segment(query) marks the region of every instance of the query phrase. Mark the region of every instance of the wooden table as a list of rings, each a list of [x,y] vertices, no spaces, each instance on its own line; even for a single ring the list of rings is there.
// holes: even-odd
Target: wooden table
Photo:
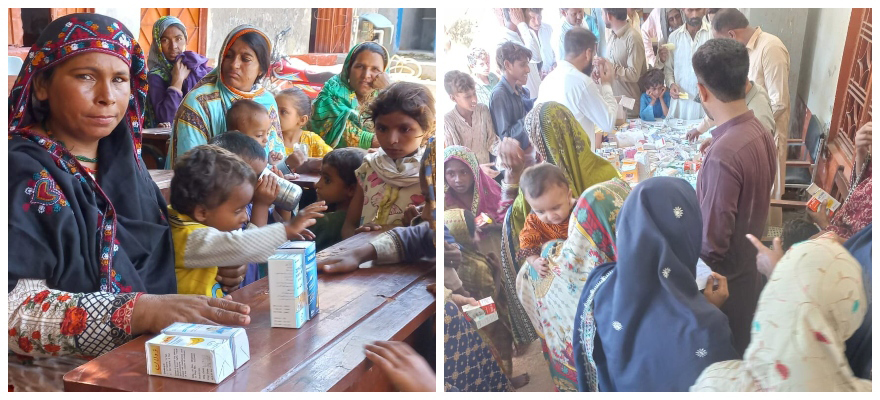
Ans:
[[[173,170],[151,169],[149,171],[150,175],[153,180],[157,185],[166,201],[166,202],[170,203],[170,187],[171,181],[174,175]]]
[[[300,186],[304,189],[314,189],[316,184],[320,179],[320,174],[316,173],[299,173],[299,179],[290,181]]]
[[[350,274],[338,275],[319,275],[319,315],[299,329],[271,328],[267,279],[262,279],[233,293],[235,299],[251,306],[251,323],[246,328],[250,343],[251,359],[220,384],[216,384],[146,375],[145,342],[154,335],[144,335],[67,373],[64,377],[64,388],[68,391],[340,391],[385,390],[392,388],[386,378],[364,356],[364,345],[376,340],[414,340],[413,331],[435,315],[435,298],[425,287],[435,281],[434,263],[421,263],[364,268]],[[347,252],[370,241],[378,233],[361,233],[319,253],[318,260]]]
[[[170,127],[168,128],[150,128],[142,130],[142,157],[149,168],[154,168],[159,169],[164,168],[165,158],[167,157],[168,145],[172,131]]]

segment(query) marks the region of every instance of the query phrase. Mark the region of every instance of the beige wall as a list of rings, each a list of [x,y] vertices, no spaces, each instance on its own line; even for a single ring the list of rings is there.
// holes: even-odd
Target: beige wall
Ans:
[[[828,8],[824,9],[810,9],[808,18],[806,22],[807,30],[804,47],[804,54],[801,70],[799,95],[803,98],[811,112],[816,115],[827,131],[831,121],[837,87],[840,68],[851,12],[851,8]]]
[[[309,44],[311,17],[311,9],[305,8],[232,9],[228,8],[210,8],[208,16],[207,58],[217,58],[224,40],[232,29],[242,24],[251,24],[261,29],[268,35],[270,40],[274,40],[275,34],[288,27],[293,27],[287,38],[285,48],[285,54],[305,54],[309,52]]]

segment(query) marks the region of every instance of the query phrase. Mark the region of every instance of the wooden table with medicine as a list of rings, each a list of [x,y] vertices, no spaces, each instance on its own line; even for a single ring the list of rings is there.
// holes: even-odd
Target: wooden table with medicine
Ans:
[[[702,164],[702,155],[699,150],[700,142],[711,137],[710,130],[693,142],[688,141],[686,137],[687,132],[697,127],[702,120],[686,120],[669,118],[667,119],[650,122],[639,119],[629,119],[614,132],[608,135],[608,141],[604,142],[595,152],[613,164],[621,174],[622,178],[633,186],[653,176],[671,176],[685,179],[696,189],[697,174]]]
[[[322,260],[343,254],[371,241],[381,233],[371,232],[358,234],[314,255],[314,242],[289,242],[280,248],[270,261],[281,262],[292,260],[285,270],[276,269],[278,264],[269,264],[269,276],[234,292],[234,300],[251,306],[249,326],[225,328],[190,324],[174,324],[159,335],[143,335],[75,369],[64,376],[64,389],[70,391],[390,391],[394,388],[386,376],[365,358],[364,346],[375,341],[388,340],[415,343],[436,340],[423,332],[434,332],[436,297],[426,289],[428,285],[435,282],[434,261],[422,261],[417,263],[376,266],[365,264],[355,272],[337,275],[317,274],[317,313],[309,318],[301,309],[309,310],[308,265],[300,270],[298,262]],[[284,252],[285,248],[301,249],[309,243],[313,252],[294,258]],[[198,365],[185,365],[180,354],[188,350]],[[185,379],[156,375],[173,373],[198,375]],[[186,329],[212,332],[187,337]],[[280,325],[301,327],[297,328],[272,327]]]

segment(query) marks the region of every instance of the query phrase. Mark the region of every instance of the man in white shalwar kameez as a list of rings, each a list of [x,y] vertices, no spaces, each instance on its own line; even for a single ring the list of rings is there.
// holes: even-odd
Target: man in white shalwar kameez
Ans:
[[[666,82],[670,89],[670,94],[672,98],[667,118],[679,118],[687,120],[702,119],[706,113],[698,100],[697,78],[692,66],[692,56],[700,46],[713,37],[710,27],[705,21],[706,9],[689,9],[684,10],[686,23],[670,35],[668,43],[675,45],[674,51],[670,51],[668,58],[665,62],[658,60],[655,67],[663,67],[666,78]],[[679,98],[680,94],[688,98]]]

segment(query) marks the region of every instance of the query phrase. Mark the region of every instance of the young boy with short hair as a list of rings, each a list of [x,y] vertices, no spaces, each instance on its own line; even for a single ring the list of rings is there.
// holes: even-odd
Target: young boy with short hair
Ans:
[[[530,68],[531,51],[521,45],[511,42],[505,42],[497,50],[497,62],[503,74],[501,81],[493,90],[489,106],[492,123],[499,138],[511,138],[517,140],[523,150],[529,150],[531,146],[524,124],[524,118],[534,105],[534,99],[530,99],[530,93],[524,86],[528,80]]]
[[[444,78],[444,86],[451,99],[455,102],[455,107],[444,117],[445,146],[459,145],[469,148],[476,154],[479,164],[485,164],[493,162],[496,155],[499,141],[494,129],[488,105],[478,103],[474,78],[467,74],[459,71],[449,71]]]

